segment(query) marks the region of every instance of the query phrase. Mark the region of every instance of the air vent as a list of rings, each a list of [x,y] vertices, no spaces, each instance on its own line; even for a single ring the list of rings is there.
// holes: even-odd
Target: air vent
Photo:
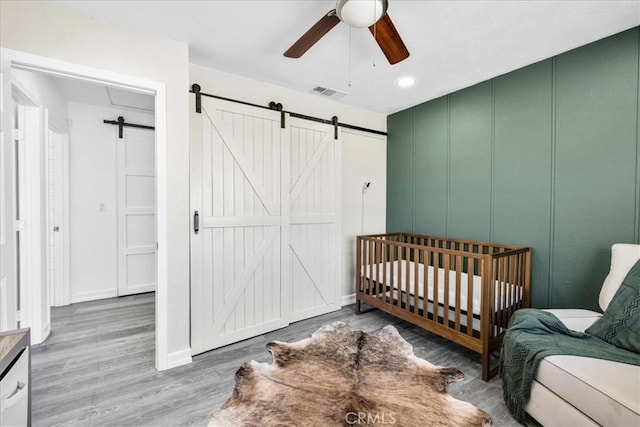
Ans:
[[[312,89],[312,93],[320,94],[335,100],[340,99],[349,94],[339,91],[335,89],[326,88],[324,87],[318,86]]]

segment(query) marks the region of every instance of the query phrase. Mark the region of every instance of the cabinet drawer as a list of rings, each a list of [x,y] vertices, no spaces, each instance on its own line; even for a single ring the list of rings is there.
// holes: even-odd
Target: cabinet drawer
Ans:
[[[25,349],[0,382],[0,426],[26,426],[28,422],[28,406],[29,372],[28,367],[29,347]]]

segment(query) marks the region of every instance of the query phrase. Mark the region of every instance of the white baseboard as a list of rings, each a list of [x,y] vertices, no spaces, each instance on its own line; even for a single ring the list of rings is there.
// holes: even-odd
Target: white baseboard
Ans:
[[[76,303],[96,300],[100,299],[111,298],[117,297],[118,295],[117,289],[110,289],[112,290],[95,291],[78,293],[71,296],[71,303]]]
[[[343,295],[341,298],[341,304],[343,307],[347,305],[355,304],[355,293],[348,295]]]
[[[168,354],[167,359],[167,369],[171,369],[180,366],[192,363],[191,348],[189,347],[184,349],[173,352]]]

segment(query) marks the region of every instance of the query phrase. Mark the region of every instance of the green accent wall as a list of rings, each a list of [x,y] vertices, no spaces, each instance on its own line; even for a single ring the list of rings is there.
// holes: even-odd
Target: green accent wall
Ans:
[[[609,268],[611,244],[618,242],[640,243],[640,66],[640,31],[635,28],[465,89],[388,116],[387,197],[387,231],[409,231],[428,234],[533,246],[532,303],[535,307],[599,309],[597,301],[600,288]]]
[[[414,140],[414,109],[409,109],[388,117],[388,126],[392,126],[388,131],[388,137],[394,140],[392,148],[388,146],[387,153],[387,162],[399,166],[387,171],[387,185],[393,187],[395,191],[387,193],[387,230],[390,232],[406,230],[408,226],[413,230],[414,204],[414,151],[415,147]]]

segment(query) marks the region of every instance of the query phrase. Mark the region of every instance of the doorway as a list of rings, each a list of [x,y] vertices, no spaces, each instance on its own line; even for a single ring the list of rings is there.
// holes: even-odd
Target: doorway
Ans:
[[[12,70],[14,141],[16,145],[16,217],[20,226],[17,231],[17,279],[20,299],[21,325],[32,327],[34,344],[44,341],[49,333],[49,312],[47,304],[56,306],[155,291],[156,284],[155,171],[154,98],[150,95],[135,93],[103,85],[54,76],[17,68]],[[43,298],[42,306],[39,311],[33,303],[33,298]],[[47,284],[48,289],[39,289],[38,283]],[[62,132],[54,132],[53,128],[63,128]]]
[[[15,68],[26,69],[52,75],[75,79],[79,81],[98,83],[112,87],[155,96],[155,162],[157,166],[152,187],[154,191],[158,219],[154,221],[157,253],[157,261],[153,267],[156,280],[156,292],[155,365],[158,370],[169,369],[170,365],[167,341],[168,330],[167,319],[168,312],[166,266],[167,217],[166,212],[166,92],[164,84],[87,67],[78,67],[77,65],[2,48],[2,77],[3,93],[10,92],[11,70]],[[17,292],[13,285],[17,272],[9,268],[4,268],[0,278],[3,309],[7,307],[3,328],[15,328],[18,322],[16,306],[18,301]],[[12,227],[14,218],[2,216],[3,227],[1,243],[10,250],[3,251],[2,262],[3,266],[14,264],[17,258],[13,251],[17,244],[6,231]],[[14,169],[7,154],[13,158],[13,148],[8,145],[9,139],[4,139],[2,153],[2,163]],[[3,194],[4,213],[13,211],[13,195]],[[15,184],[13,175],[5,173],[2,178],[4,182],[3,191]],[[9,109],[3,108],[2,131],[8,130],[7,122]],[[40,290],[48,297],[48,284],[44,284],[45,288]],[[3,95],[3,107],[7,105],[7,97]],[[48,302],[36,308],[48,307]]]

